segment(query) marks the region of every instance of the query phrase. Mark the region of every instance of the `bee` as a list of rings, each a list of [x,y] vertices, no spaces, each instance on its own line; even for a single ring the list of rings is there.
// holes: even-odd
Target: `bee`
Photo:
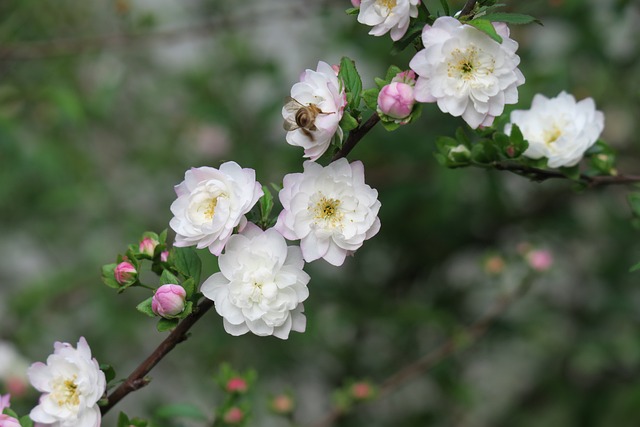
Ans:
[[[284,120],[283,126],[286,131],[291,131],[299,129],[312,141],[316,141],[312,131],[316,131],[315,120],[319,114],[331,114],[322,112],[318,106],[312,103],[308,105],[303,105],[298,101],[291,97],[286,97],[284,108],[290,116]],[[293,114],[294,119],[289,118]]]

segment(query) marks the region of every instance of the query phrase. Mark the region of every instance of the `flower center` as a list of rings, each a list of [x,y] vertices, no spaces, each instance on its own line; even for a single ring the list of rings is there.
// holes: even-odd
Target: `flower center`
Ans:
[[[397,0],[376,0],[376,4],[379,8],[383,8],[389,11],[390,11],[397,6]]]
[[[544,131],[543,138],[545,144],[549,146],[559,138],[562,136],[562,131],[558,126],[554,124],[552,128]]]
[[[75,382],[76,378],[76,374],[70,379],[58,379],[53,386],[52,396],[59,406],[78,406],[80,402],[78,386]]]
[[[482,54],[475,45],[463,50],[457,48],[452,51],[450,59],[448,63],[448,77],[455,78],[468,82],[476,82],[480,79],[493,73],[494,69],[495,60]]]
[[[322,195],[313,208],[313,213],[315,221],[322,221],[331,226],[335,227],[341,222],[343,215],[339,209],[341,202],[340,200],[329,198]]]
[[[211,220],[213,217],[215,213],[215,208],[217,204],[218,200],[218,198],[214,198],[207,202],[209,203],[204,205],[204,211],[203,213],[206,219]]]

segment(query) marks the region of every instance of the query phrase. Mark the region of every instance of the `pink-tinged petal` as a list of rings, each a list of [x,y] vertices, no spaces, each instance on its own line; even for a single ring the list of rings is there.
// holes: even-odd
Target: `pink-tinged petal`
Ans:
[[[341,248],[333,242],[331,242],[327,251],[323,257],[327,262],[335,266],[340,266],[344,263],[347,253],[347,251]]]

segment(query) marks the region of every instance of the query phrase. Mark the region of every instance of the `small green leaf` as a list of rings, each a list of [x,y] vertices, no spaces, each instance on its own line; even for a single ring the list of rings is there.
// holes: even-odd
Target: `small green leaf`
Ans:
[[[497,12],[483,15],[481,19],[493,22],[502,22],[512,24],[527,24],[534,23],[542,25],[542,22],[532,16],[524,14],[512,13]]]
[[[394,122],[390,122],[381,120],[381,123],[385,130],[389,131],[393,131],[399,128],[400,126],[398,123]]]
[[[170,252],[169,259],[169,263],[175,266],[176,270],[185,277],[193,277],[196,284],[200,284],[201,264],[201,260],[193,247],[173,247]]]
[[[130,421],[128,417],[124,412],[120,412],[118,418],[117,423],[117,427],[129,427],[130,425]]]
[[[155,412],[155,416],[159,418],[169,419],[178,417],[204,421],[206,421],[207,417],[197,406],[188,404],[174,404],[172,405],[166,405],[161,407]]]
[[[580,170],[579,165],[574,165],[576,166],[568,167],[563,167],[559,168],[559,171],[568,178],[575,181],[579,181],[580,179]]]
[[[186,293],[186,297],[187,299],[191,299],[193,295],[197,292],[197,287],[193,278],[189,278],[180,285],[185,289]]]
[[[263,185],[262,188],[264,194],[259,201],[260,211],[260,220],[261,224],[265,225],[269,223],[269,217],[274,206],[273,196],[267,185]]]
[[[161,244],[161,245],[166,243],[167,233],[167,229],[164,229],[160,234],[158,237],[159,237],[159,244]]]
[[[25,415],[25,416],[19,418],[18,420],[20,424],[21,427],[32,427],[35,425],[34,424],[29,415]]]
[[[360,9],[358,8],[350,8],[345,11],[347,15],[356,15],[358,14]]]
[[[370,88],[362,92],[362,97],[366,106],[371,110],[376,111],[377,107],[377,100],[379,95],[380,89],[376,88]]]
[[[496,31],[494,27],[491,22],[485,19],[475,19],[467,22],[466,23],[485,33],[491,38],[497,42],[502,44],[503,39]]]
[[[343,130],[343,131],[347,132],[354,129],[358,127],[358,123],[356,119],[349,113],[345,111],[341,120],[339,124],[339,125]]]
[[[357,110],[360,103],[360,94],[362,90],[362,82],[359,74],[357,71],[354,61],[347,57],[342,57],[340,64],[340,70],[338,76],[344,82],[348,101],[348,107],[352,110]]]
[[[443,8],[444,12],[446,15],[450,15],[450,9],[447,1],[445,0],[440,0],[440,2]]]
[[[374,80],[378,88],[378,89],[382,89],[384,86],[388,84],[389,83],[385,80],[381,78],[375,77]]]
[[[152,297],[148,298],[137,305],[136,308],[138,311],[150,317],[156,317],[156,314],[153,312],[152,307]]]
[[[425,22],[416,21],[407,31],[403,37],[399,41],[394,42],[393,46],[391,50],[391,55],[396,55],[404,50],[420,36],[425,25]]]
[[[398,74],[402,72],[403,70],[398,67],[394,65],[391,65],[388,69],[385,78],[387,84],[390,83],[393,78]]]
[[[634,272],[638,270],[640,270],[640,263],[638,263],[636,264],[630,268],[629,272]]]
[[[115,279],[114,271],[117,265],[116,263],[111,264],[103,265],[101,270],[101,278],[104,284],[112,288],[116,289],[120,289],[121,286]]]
[[[100,369],[105,375],[106,383],[108,383],[114,379],[116,374],[114,369],[111,365],[105,364],[100,364]]]
[[[178,325],[179,321],[179,319],[169,319],[161,318],[158,322],[156,326],[156,327],[159,332],[163,332],[168,331],[173,329]]]
[[[159,281],[160,285],[173,284],[178,284],[180,283],[179,279],[170,272],[168,270],[164,270],[162,273]]]

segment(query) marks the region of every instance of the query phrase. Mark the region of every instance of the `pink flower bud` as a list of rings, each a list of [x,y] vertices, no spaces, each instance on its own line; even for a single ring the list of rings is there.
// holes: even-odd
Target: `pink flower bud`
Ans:
[[[292,412],[294,408],[294,402],[292,398],[288,395],[284,394],[281,394],[274,397],[271,402],[271,408],[275,413],[279,414],[284,415],[288,414]]]
[[[117,265],[114,271],[115,280],[121,285],[125,285],[130,284],[134,282],[137,276],[137,271],[135,267],[130,263],[125,260]]]
[[[404,83],[409,85],[413,87],[414,85],[415,87],[416,79],[416,75],[414,71],[412,70],[408,70],[397,74],[391,81],[392,82]]]
[[[169,255],[169,251],[162,251],[160,255],[160,258],[161,262],[167,262],[168,260]]]
[[[173,284],[165,284],[158,288],[152,299],[152,309],[154,313],[165,318],[170,318],[179,314],[184,310],[185,306],[186,291],[183,287]]]
[[[223,419],[225,423],[232,424],[239,424],[244,418],[244,412],[238,407],[231,407],[224,415]]]
[[[545,250],[533,250],[527,254],[526,259],[531,268],[539,272],[543,272],[548,270],[552,266],[553,262],[553,256],[549,251]]]
[[[154,254],[155,247],[160,243],[156,240],[149,237],[144,237],[141,241],[139,245],[139,252],[141,253],[152,257]]]
[[[351,0],[352,5],[356,8],[360,7],[361,1],[362,0]]]
[[[409,85],[405,83],[393,82],[383,87],[380,92],[377,101],[379,110],[384,114],[395,119],[404,119],[410,115],[415,101],[413,96],[414,92],[413,88]]]
[[[351,394],[355,399],[359,400],[363,400],[369,398],[373,396],[373,387],[369,383],[365,382],[356,382],[351,387]]]
[[[247,391],[248,387],[247,383],[246,382],[243,378],[238,377],[234,377],[229,380],[226,385],[226,390],[231,393],[235,392],[238,393],[243,393]]]

